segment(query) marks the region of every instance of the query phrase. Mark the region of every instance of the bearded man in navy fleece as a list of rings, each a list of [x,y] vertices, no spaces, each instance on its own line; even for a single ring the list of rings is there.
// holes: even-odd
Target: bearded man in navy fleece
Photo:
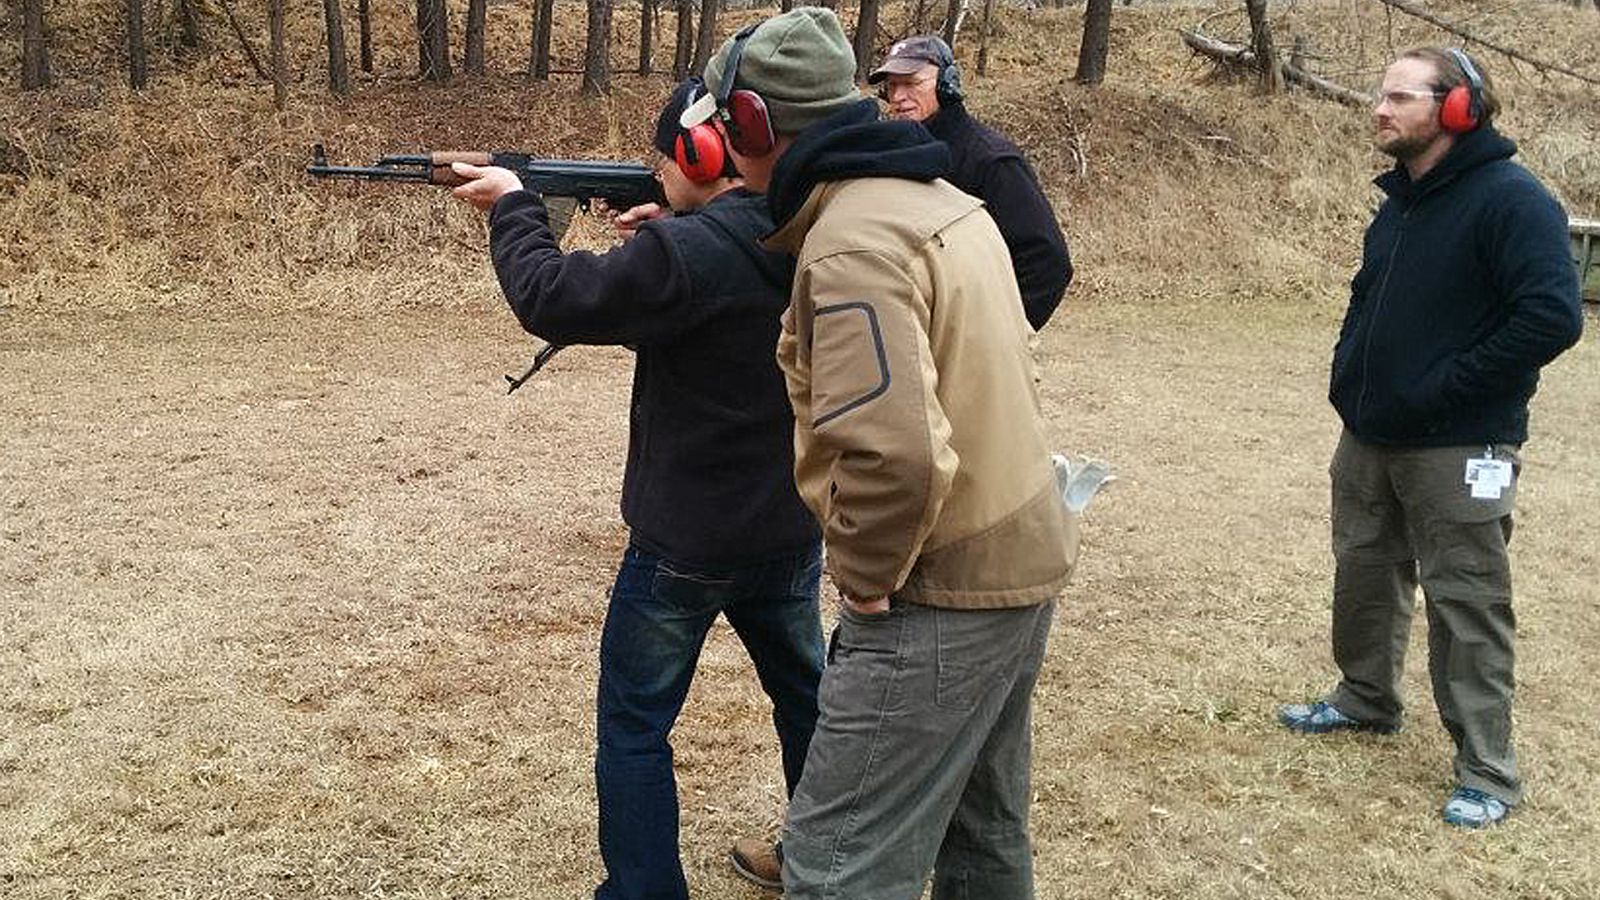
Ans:
[[[1386,69],[1375,110],[1376,146],[1397,164],[1375,181],[1388,196],[1371,224],[1332,363],[1330,398],[1345,426],[1332,462],[1332,528],[1335,559],[1332,641],[1342,680],[1322,701],[1282,707],[1279,720],[1292,731],[1315,734],[1347,729],[1392,732],[1401,725],[1400,680],[1417,585],[1424,589],[1429,635],[1429,666],[1436,705],[1455,746],[1455,788],[1442,809],[1445,822],[1477,828],[1499,822],[1523,796],[1512,733],[1514,619],[1508,550],[1522,445],[1528,435],[1528,404],[1538,385],[1540,369],[1577,341],[1582,327],[1578,282],[1569,251],[1565,211],[1527,170],[1510,161],[1517,147],[1492,126],[1500,105],[1486,73],[1460,49],[1420,48],[1404,54]]]

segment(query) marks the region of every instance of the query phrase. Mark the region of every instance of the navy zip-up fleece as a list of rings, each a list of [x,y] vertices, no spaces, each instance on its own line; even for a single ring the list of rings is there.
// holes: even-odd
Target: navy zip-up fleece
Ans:
[[[793,273],[793,259],[760,249],[756,240],[772,227],[764,198],[741,189],[721,194],[696,212],[645,222],[631,240],[605,253],[561,252],[537,194],[515,191],[498,200],[491,214],[491,248],[496,272],[511,308],[527,331],[559,344],[626,344],[636,348],[628,453],[620,504],[634,543],[677,562],[703,566],[743,565],[800,552],[820,540],[820,527],[799,498],[793,480],[793,417],[774,351]]]
[[[1529,402],[1538,385],[1539,369],[1577,341],[1583,328],[1579,287],[1568,244],[1567,217],[1561,206],[1528,171],[1511,161],[1516,145],[1487,126],[1460,136],[1445,158],[1417,182],[1399,165],[1374,181],[1388,196],[1366,232],[1362,265],[1352,282],[1351,299],[1333,357],[1329,397],[1347,427],[1358,439],[1394,446],[1442,446],[1526,441]]]

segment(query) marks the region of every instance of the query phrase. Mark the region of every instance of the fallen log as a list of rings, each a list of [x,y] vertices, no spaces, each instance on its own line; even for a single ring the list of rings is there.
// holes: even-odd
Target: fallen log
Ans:
[[[1373,101],[1370,95],[1338,84],[1311,73],[1296,65],[1278,62],[1286,80],[1310,91],[1350,106],[1364,109],[1370,107]],[[1247,47],[1222,41],[1193,29],[1180,29],[1179,33],[1186,44],[1198,53],[1221,62],[1252,67],[1256,66],[1255,54]]]

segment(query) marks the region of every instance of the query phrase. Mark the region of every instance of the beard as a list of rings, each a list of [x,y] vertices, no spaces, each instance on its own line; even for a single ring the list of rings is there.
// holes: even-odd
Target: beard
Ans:
[[[1375,140],[1376,148],[1382,153],[1402,162],[1415,158],[1431,147],[1440,134],[1436,129],[1429,133],[1420,135],[1416,134],[1407,135],[1398,133],[1388,135],[1380,134]]]

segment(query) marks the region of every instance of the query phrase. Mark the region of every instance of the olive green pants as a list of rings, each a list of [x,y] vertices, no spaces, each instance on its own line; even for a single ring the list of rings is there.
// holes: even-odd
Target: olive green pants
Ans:
[[[1418,583],[1424,591],[1429,633],[1429,667],[1435,703],[1456,747],[1455,775],[1462,786],[1483,790],[1513,805],[1522,797],[1511,733],[1514,686],[1514,620],[1508,551],[1519,462],[1516,445],[1392,449],[1364,443],[1345,431],[1332,460],[1332,542],[1336,563],[1332,624],[1333,653],[1343,678],[1326,700],[1350,716],[1376,724],[1399,726],[1402,713],[1400,683]],[[1512,482],[1495,498],[1474,498],[1463,478],[1468,459],[1490,453],[1513,464]]]

